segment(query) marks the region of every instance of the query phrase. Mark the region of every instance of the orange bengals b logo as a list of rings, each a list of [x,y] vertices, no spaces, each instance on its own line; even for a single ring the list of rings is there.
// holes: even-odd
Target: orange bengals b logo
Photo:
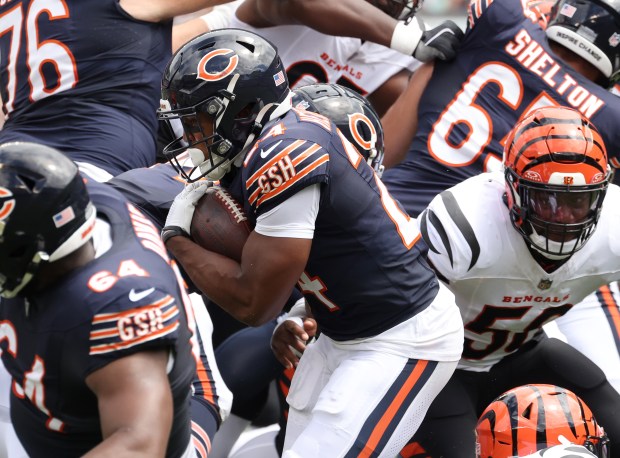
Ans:
[[[239,58],[238,57],[233,50],[224,48],[222,49],[214,50],[202,57],[198,64],[197,73],[197,78],[207,81],[217,81],[222,79],[231,74],[237,67]],[[228,63],[224,69],[216,72],[215,73],[207,71],[207,66],[212,59],[218,56],[228,56]]]
[[[4,220],[11,214],[15,207],[15,200],[12,193],[7,189],[3,187],[0,187],[0,221]]]

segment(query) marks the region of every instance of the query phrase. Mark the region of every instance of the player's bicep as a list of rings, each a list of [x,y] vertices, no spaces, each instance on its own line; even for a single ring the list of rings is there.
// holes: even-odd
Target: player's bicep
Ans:
[[[138,456],[164,456],[172,423],[173,408],[172,395],[166,371],[169,354],[168,350],[161,349],[138,352],[118,359],[91,373],[86,379],[87,384],[97,397],[102,431],[104,440],[94,451],[118,452],[122,456],[130,451]]]
[[[242,270],[245,274],[250,268],[258,291],[256,299],[264,303],[273,304],[269,313],[278,313],[307,264],[313,239],[315,224],[319,209],[320,193],[320,184],[313,184],[298,191],[272,209],[258,216],[256,226],[245,245],[242,257]],[[260,287],[269,284],[268,288]]]

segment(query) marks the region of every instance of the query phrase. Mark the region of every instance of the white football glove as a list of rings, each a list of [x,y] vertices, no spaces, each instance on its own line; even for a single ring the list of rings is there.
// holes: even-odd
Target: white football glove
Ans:
[[[189,237],[191,223],[195,209],[195,205],[213,183],[208,181],[197,181],[186,186],[181,193],[176,196],[171,206],[161,235],[164,243],[173,236],[182,236]]]

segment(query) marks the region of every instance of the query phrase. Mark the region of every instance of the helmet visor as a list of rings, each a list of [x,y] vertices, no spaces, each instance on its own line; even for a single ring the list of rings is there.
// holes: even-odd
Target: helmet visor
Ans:
[[[537,189],[530,189],[527,198],[528,213],[532,224],[538,232],[545,231],[547,238],[557,242],[563,242],[573,240],[579,237],[584,226],[592,222],[604,197],[604,190],[580,191],[574,192],[552,191]]]

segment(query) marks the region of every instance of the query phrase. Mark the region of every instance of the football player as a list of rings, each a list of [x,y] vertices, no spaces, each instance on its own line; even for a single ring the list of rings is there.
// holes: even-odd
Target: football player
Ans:
[[[565,107],[545,107],[534,111],[518,123],[508,135],[503,158],[504,170],[477,175],[439,194],[419,217],[422,236],[429,249],[428,260],[455,296],[465,324],[465,342],[463,356],[453,377],[431,406],[416,438],[432,456],[474,457],[474,429],[477,418],[492,399],[510,388],[529,383],[547,383],[565,387],[584,399],[608,433],[613,448],[620,447],[620,394],[612,387],[599,367],[573,347],[560,340],[545,337],[541,326],[564,314],[599,286],[620,279],[620,248],[609,232],[620,217],[620,188],[610,183],[611,173],[603,140],[596,128],[578,111]]]
[[[225,5],[192,22],[175,27],[175,32],[193,36],[222,26],[253,31],[271,41],[277,47],[289,78],[289,85],[293,88],[315,83],[336,83],[351,88],[368,98],[382,115],[406,87],[411,72],[417,68],[420,60],[427,60],[433,57],[452,58],[463,32],[450,20],[429,31],[422,31],[422,25],[413,16],[418,7],[418,1],[384,0],[346,0],[339,2],[324,0],[310,2],[299,1],[246,0],[238,3],[237,11]],[[192,32],[180,30],[190,28]]]
[[[390,191],[404,206],[410,215],[417,216],[436,194],[481,171],[500,170],[502,149],[507,133],[514,124],[533,109],[548,105],[562,105],[576,108],[597,126],[607,146],[620,144],[620,99],[605,89],[620,76],[620,3],[615,0],[561,0],[553,9],[545,32],[517,0],[496,0],[491,3],[471,2],[468,31],[454,62],[435,62],[434,68],[424,66],[414,74],[409,87],[383,119],[386,135],[385,172],[383,180]],[[620,393],[620,314],[616,284],[601,289],[556,323],[569,342],[599,364]],[[612,166],[619,165],[616,148],[609,151]]]
[[[188,145],[180,138],[165,149],[169,155],[187,151],[205,178],[222,180],[243,202],[246,215],[256,224],[245,245],[240,263],[197,246],[188,236],[193,209],[207,187],[198,181],[191,184],[174,200],[161,237],[197,287],[229,313],[249,325],[259,326],[277,317],[296,283],[308,301],[322,333],[306,351],[298,365],[287,400],[290,406],[283,456],[343,456],[368,450],[377,456],[395,456],[407,440],[408,432],[416,429],[431,401],[454,370],[462,347],[462,322],[450,294],[440,287],[417,245],[420,237],[416,222],[405,215],[359,152],[348,142],[327,117],[293,108],[285,70],[272,43],[250,32],[230,29],[209,32],[185,44],[173,57],[163,76],[161,119],[181,118]]]
[[[288,408],[285,400],[299,355],[305,348],[305,344],[296,337],[305,333],[312,338],[316,332],[315,325],[311,321],[305,329],[302,321],[296,318],[295,306],[304,308],[305,301],[298,298],[296,289],[285,309],[289,310],[293,306],[290,312],[263,326],[243,329],[230,336],[215,351],[224,378],[234,394],[231,416],[218,432],[213,449],[213,458],[226,458],[241,433],[261,412],[268,400],[269,387],[276,378],[280,403],[280,428],[275,441],[276,451],[272,442],[266,442],[265,447],[274,456],[282,451]],[[382,171],[383,145],[383,133],[379,116],[368,101],[354,91],[335,84],[315,84],[301,87],[293,91],[293,107],[319,113],[331,119],[346,138],[360,153],[379,176]],[[274,341],[276,358],[270,348],[271,337],[276,327],[292,328],[286,333],[282,342]],[[243,453],[243,447],[237,451]],[[247,446],[256,447],[255,443]],[[302,326],[296,329],[295,324]]]
[[[18,2],[4,1],[0,3],[0,16],[3,24],[0,36],[0,93],[3,113],[7,118],[0,136],[0,142],[16,140],[37,141],[61,150],[76,161],[88,163],[99,172],[98,179],[103,180],[131,168],[150,165],[155,162],[157,122],[155,111],[158,106],[161,74],[171,55],[171,19],[176,16],[227,0],[182,0],[171,2],[167,0],[24,0]]]
[[[590,457],[609,458],[609,441],[603,429],[597,422],[588,406],[580,398],[570,391],[558,386],[539,384],[518,386],[502,394],[491,403],[480,416],[476,428],[476,458],[509,458],[514,457],[537,458],[583,458]]]
[[[12,377],[11,419],[21,442],[31,457],[93,455],[195,457],[191,434],[189,399],[192,377],[196,373],[195,356],[197,345],[191,331],[195,326],[193,315],[173,266],[155,228],[143,214],[111,188],[82,176],[73,162],[55,149],[33,143],[17,142],[0,145],[0,190],[3,196],[0,216],[0,350],[2,362]]]
[[[187,287],[192,308],[196,321],[195,335],[198,342],[198,351],[199,357],[196,361],[197,370],[192,383],[192,432],[199,457],[211,456],[213,439],[222,422],[226,420],[230,412],[233,396],[222,377],[214,353],[212,339],[214,327],[210,314],[205,307],[205,298],[201,297],[182,270],[179,270]],[[170,207],[175,197],[184,187],[185,181],[169,163],[162,163],[146,168],[133,169],[114,177],[105,183],[119,191],[148,218],[157,230],[161,231]]]
[[[274,357],[269,345],[275,322],[256,328],[243,329],[233,335],[231,329],[222,329],[222,318],[216,314],[214,336],[215,357],[224,381],[234,393],[231,415],[218,432],[211,455],[215,457],[226,456],[245,427],[259,414],[265,403],[270,383],[280,375],[286,381],[282,367]],[[293,104],[296,108],[320,113],[332,119],[343,134],[377,172],[382,173],[383,135],[379,116],[367,100],[352,90],[333,84],[319,84],[302,87],[294,91]],[[183,189],[185,181],[171,165],[167,163],[147,168],[131,170],[111,179],[107,183],[122,192],[127,198],[150,218],[157,227],[162,228],[174,197]],[[218,306],[207,300],[210,315],[217,311]],[[291,305],[300,297],[295,293],[289,301]],[[282,437],[278,436],[278,442],[281,452]],[[234,324],[235,330],[239,329],[239,324]],[[187,167],[185,173],[192,173]]]

